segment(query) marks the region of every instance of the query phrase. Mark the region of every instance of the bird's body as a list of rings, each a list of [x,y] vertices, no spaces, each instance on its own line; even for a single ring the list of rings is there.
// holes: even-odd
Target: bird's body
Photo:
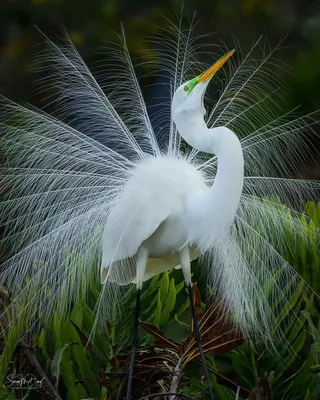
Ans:
[[[149,258],[145,274],[145,280],[160,272],[176,267],[180,264],[178,252],[188,243],[188,226],[187,222],[188,202],[192,196],[209,189],[201,172],[184,160],[165,156],[157,158],[150,156],[147,160],[140,162],[132,172],[128,181],[111,211],[104,229],[103,242],[103,253],[102,268],[108,268],[110,264],[122,261],[125,268],[132,268],[131,276],[119,284],[135,281],[135,270],[134,257],[142,244],[148,251]],[[193,259],[199,255],[200,251],[193,251]],[[129,248],[127,244],[132,242],[134,237],[134,245]],[[125,262],[129,259],[133,257],[132,262]],[[117,268],[122,268],[118,263]]]
[[[190,252],[191,261],[199,257],[209,240],[211,247],[225,234],[232,223],[240,200],[243,178],[243,159],[241,145],[235,134],[226,128],[210,130],[205,127],[194,126],[195,134],[199,135],[198,141],[206,140],[206,136],[213,138],[207,146],[218,153],[218,171],[216,180],[211,188],[206,184],[205,177],[197,167],[184,159],[169,156],[149,157],[140,163],[133,169],[127,182],[111,209],[104,229],[103,240],[103,255],[101,267],[102,283],[106,279],[109,271],[111,280],[123,284],[136,282],[136,255],[140,247],[146,248],[148,258],[143,280],[146,280],[159,273],[175,267],[180,268],[180,252],[185,246]],[[185,116],[186,124],[189,120],[189,116]]]

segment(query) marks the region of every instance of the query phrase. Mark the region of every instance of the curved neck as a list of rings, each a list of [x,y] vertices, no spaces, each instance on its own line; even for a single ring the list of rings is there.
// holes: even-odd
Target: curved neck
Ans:
[[[228,230],[233,221],[239,204],[243,186],[244,166],[243,154],[241,144],[236,135],[229,129],[225,127],[220,127],[208,129],[202,116],[200,115],[189,115],[176,121],[179,132],[182,136],[190,145],[199,150],[204,152],[213,153],[217,156],[218,166],[214,182],[209,191],[203,194],[202,198],[196,200],[202,202],[202,211],[197,211],[197,220],[201,219],[202,227],[208,226],[207,235],[208,243],[203,246],[207,247]],[[197,236],[201,237],[200,231]]]
[[[234,173],[237,177],[239,179],[243,180],[243,171],[244,165],[242,148],[239,140],[235,134],[227,127],[219,127],[208,129],[202,115],[197,113],[190,115],[186,115],[185,118],[181,118],[177,119],[176,124],[180,135],[193,147],[204,152],[214,154],[217,156],[218,164],[216,179],[217,180],[221,174]]]

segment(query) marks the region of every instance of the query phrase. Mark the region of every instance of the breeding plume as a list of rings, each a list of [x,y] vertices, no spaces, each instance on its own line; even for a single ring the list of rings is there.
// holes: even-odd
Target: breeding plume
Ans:
[[[124,38],[119,45],[106,50],[107,63],[102,79],[95,78],[69,40],[59,46],[49,41],[43,60],[47,78],[42,81],[52,98],[52,113],[18,105],[5,99],[1,99],[2,141],[6,158],[1,180],[7,198],[0,204],[2,216],[6,221],[6,236],[2,242],[9,244],[12,254],[2,267],[2,279],[22,309],[12,323],[23,322],[25,329],[31,329],[41,317],[49,318],[53,311],[68,312],[68,305],[84,298],[89,291],[98,258],[103,287],[97,313],[106,319],[112,305],[119,300],[127,284],[137,284],[137,318],[140,292],[144,281],[165,270],[181,268],[191,297],[191,280],[190,261],[202,258],[201,266],[209,284],[224,302],[244,334],[272,343],[270,330],[295,286],[301,283],[301,279],[280,255],[283,247],[282,231],[291,229],[296,237],[308,235],[308,228],[287,217],[285,203],[293,208],[293,216],[299,218],[302,202],[316,195],[317,183],[289,178],[297,175],[306,156],[310,157],[303,136],[315,123],[312,117],[298,117],[295,111],[278,115],[281,93],[273,62],[274,51],[262,51],[259,59],[252,57],[264,40],[259,39],[246,55],[215,46],[204,58],[214,60],[207,65],[196,54],[202,47],[190,31],[173,27],[171,32],[155,40],[156,50],[147,56],[155,71],[154,82],[167,89],[167,98],[153,100],[155,110],[147,108]],[[132,361],[137,343],[137,326],[135,326]],[[220,93],[209,93],[211,83]],[[132,363],[129,380],[128,399],[133,368]]]

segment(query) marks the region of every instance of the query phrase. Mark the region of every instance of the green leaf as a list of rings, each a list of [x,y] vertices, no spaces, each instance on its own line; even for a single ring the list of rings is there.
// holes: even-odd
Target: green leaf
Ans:
[[[63,342],[61,338],[61,331],[62,331],[61,327],[62,323],[61,318],[60,319],[56,312],[53,317],[53,324],[54,342],[54,347],[55,351],[56,351],[62,347],[63,347]]]
[[[153,324],[157,326],[159,326],[160,321],[161,317],[162,310],[161,295],[161,291],[159,290],[157,294],[156,300],[157,298],[156,305],[156,310],[154,315]]]
[[[44,328],[42,328],[41,332],[37,340],[37,344],[38,346],[42,351],[42,353],[45,359],[49,361],[50,359],[49,355],[47,351],[46,341],[46,337]]]
[[[189,299],[188,297],[185,301],[184,305],[183,303],[182,305],[176,313],[174,318],[175,320],[179,319],[180,316],[189,308],[190,308],[190,304]],[[170,320],[169,322],[171,322]]]
[[[184,279],[183,281],[176,285],[175,287],[176,295],[178,295],[182,289],[183,287],[184,289],[185,284]]]
[[[301,294],[306,285],[304,281],[301,281],[301,282],[295,289],[291,294],[290,298],[289,298],[284,306],[282,312],[277,316],[277,320],[275,325],[272,332],[276,332],[280,325],[290,314],[298,303],[302,301],[302,297]],[[295,283],[295,278],[288,282],[288,284],[287,291],[290,292],[291,288]],[[279,300],[279,304],[276,304],[276,306],[280,306],[280,305],[283,300]],[[286,293],[283,294],[286,295]]]
[[[70,319],[80,328],[82,327],[83,315],[83,309],[84,305],[83,302],[78,302],[73,308],[71,313],[70,315]]]
[[[174,308],[176,300],[176,291],[174,279],[173,277],[170,281],[169,291],[165,301],[165,306],[161,316],[159,324],[163,325],[168,322],[171,313]]]
[[[301,350],[305,342],[306,336],[305,332],[303,330],[295,340],[290,349],[290,351],[286,358],[280,363],[278,365],[274,372],[274,381],[276,381],[290,366],[296,358],[297,357],[297,353]]]
[[[213,373],[210,374],[211,380],[211,381],[214,392],[219,400],[234,400],[234,393],[228,388],[224,386],[219,384],[216,377]],[[212,368],[216,371],[218,371],[217,364],[216,366],[215,358],[211,355],[210,354],[205,357],[210,360],[210,364]]]
[[[77,400],[80,398],[87,397],[85,389],[83,388],[81,384],[76,384],[78,380],[74,372],[74,363],[70,357],[69,346],[76,344],[72,342],[66,344],[60,349],[57,350],[52,361],[51,367],[51,371],[52,375],[56,377],[56,387],[58,391],[59,376],[61,376],[63,380],[64,385],[67,390],[67,395],[66,400]]]
[[[163,274],[159,274],[154,276],[148,288],[147,289],[142,291],[141,297],[141,301],[145,300],[145,299],[150,297],[152,293],[159,289],[159,280],[162,275]]]
[[[51,372],[52,376],[57,378],[56,382],[56,386],[58,386],[58,380],[60,375],[60,371],[61,365],[64,355],[65,351],[67,350],[69,346],[76,344],[76,343],[73,342],[65,344],[62,348],[61,348],[57,350],[52,360],[51,367]]]
[[[70,347],[70,359],[73,361],[75,374],[79,381],[84,381],[83,384],[84,388],[92,395],[99,396],[101,391],[100,386],[97,381],[97,377],[99,372],[99,367],[95,360],[89,357],[85,349],[81,345],[77,344],[77,345]]]
[[[160,285],[161,299],[166,299],[167,294],[169,289],[169,275],[167,271],[165,271],[162,276],[161,282]]]
[[[151,334],[154,340],[155,344],[161,348],[164,347],[176,350],[177,352],[179,349],[179,345],[178,345],[171,340],[166,338],[157,326],[151,324],[147,324],[142,322],[140,322],[140,324],[145,331]]]
[[[313,323],[309,314],[305,311],[301,312],[306,318],[308,322],[309,330],[310,333],[314,341],[313,346],[312,344],[310,354],[312,358],[312,361],[316,367],[320,365],[320,336],[319,332],[320,328],[320,320],[318,323],[318,329],[315,327]]]
[[[0,387],[0,399],[7,400],[16,400],[16,397],[12,392],[1,386]]]
[[[248,388],[252,388],[254,385],[256,381],[254,374],[252,372],[251,365],[251,361],[248,360],[247,356],[245,351],[240,348],[237,349],[230,352],[229,356],[232,362],[232,366],[234,371],[237,375],[240,380],[244,385],[244,386]]]
[[[175,314],[174,319],[179,325],[186,329],[186,332],[187,330],[189,334],[190,327],[189,325],[180,320],[179,319],[177,315],[178,314]]]
[[[304,398],[304,400],[310,400],[311,399],[310,394],[310,390],[308,389]]]

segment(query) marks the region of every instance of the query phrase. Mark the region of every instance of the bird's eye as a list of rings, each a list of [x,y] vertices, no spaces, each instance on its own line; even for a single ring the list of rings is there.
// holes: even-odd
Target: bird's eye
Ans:
[[[188,86],[184,86],[184,91],[188,91],[189,90]]]

